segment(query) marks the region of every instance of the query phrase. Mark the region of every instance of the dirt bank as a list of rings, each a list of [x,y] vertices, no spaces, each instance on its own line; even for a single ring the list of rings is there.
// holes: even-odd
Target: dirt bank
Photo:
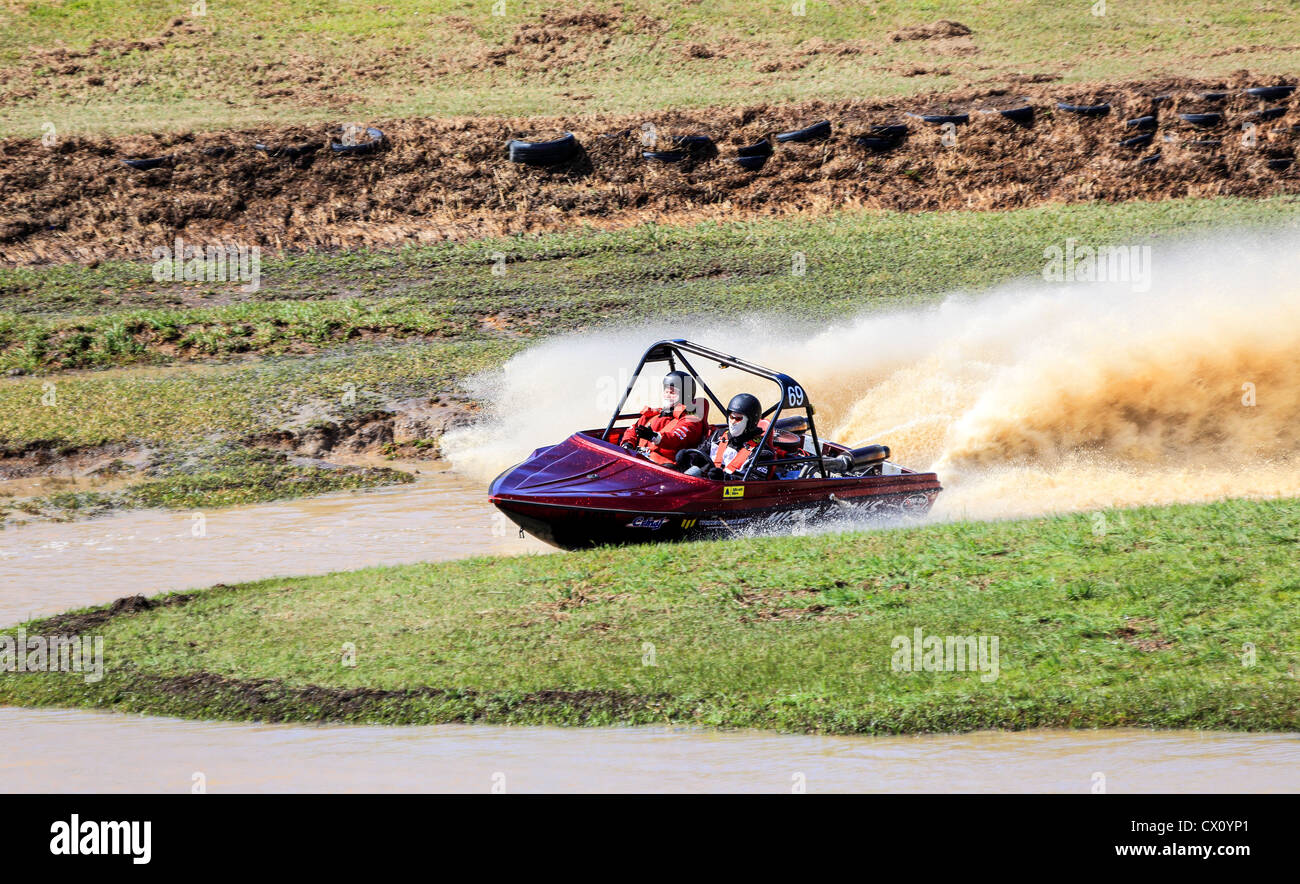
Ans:
[[[439,441],[448,430],[467,426],[472,423],[480,405],[472,400],[448,394],[440,394],[427,398],[414,398],[391,402],[384,409],[338,420],[314,419],[253,437],[247,441],[252,445],[315,458],[330,455],[363,454],[419,459],[435,459],[440,456]]]
[[[844,207],[904,210],[1005,209],[1051,202],[1146,200],[1219,195],[1263,196],[1300,191],[1297,168],[1273,169],[1268,161],[1294,156],[1296,98],[1283,100],[1284,116],[1258,123],[1254,147],[1243,142],[1241,126],[1262,103],[1240,90],[1266,81],[1243,70],[1225,81],[1162,79],[1117,84],[1057,85],[1028,82],[1019,90],[972,90],[902,99],[810,103],[567,118],[376,121],[388,136],[387,148],[371,156],[334,155],[326,143],[330,133],[313,128],[67,139],[48,149],[37,138],[0,141],[0,260],[17,263],[108,258],[144,260],[179,234],[192,243],[234,242],[270,250],[375,246],[558,229],[584,223],[599,226],[824,211]],[[546,169],[510,164],[503,148],[509,137],[549,138],[573,130],[585,151],[570,164]],[[836,129],[826,142],[781,145],[761,171],[744,171],[730,161],[737,147],[826,117]],[[643,126],[652,122],[660,138],[704,132],[717,141],[718,154],[680,164],[650,163],[641,158]],[[970,124],[958,127],[956,145],[944,144],[939,128],[903,116],[907,111],[960,111],[1017,105],[1025,99],[1039,111],[1033,126],[1021,126],[996,114],[972,114]],[[871,153],[853,139],[875,125],[907,121],[912,134],[897,150]],[[1153,97],[1172,96],[1159,105],[1160,129],[1151,145],[1135,148],[1118,144],[1137,133],[1122,122],[1153,112]],[[1103,100],[1113,104],[1108,117],[1083,117],[1054,110],[1057,100],[1083,104]],[[1220,110],[1225,122],[1201,129],[1179,119],[1179,112]],[[254,142],[274,147],[316,145],[294,158],[252,148]],[[168,156],[150,171],[127,168],[122,158]],[[1206,102],[1201,91],[1231,92],[1226,101]],[[1137,164],[1158,151],[1159,160]]]

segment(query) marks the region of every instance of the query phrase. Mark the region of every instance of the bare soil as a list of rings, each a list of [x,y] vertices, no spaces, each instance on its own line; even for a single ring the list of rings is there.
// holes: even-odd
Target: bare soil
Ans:
[[[1226,195],[1261,197],[1300,191],[1300,171],[1270,168],[1268,160],[1294,156],[1299,116],[1293,95],[1282,118],[1258,124],[1256,147],[1244,145],[1240,126],[1260,102],[1240,93],[1244,87],[1280,82],[1241,71],[1226,80],[1160,79],[1120,84],[1053,85],[1027,81],[1017,91],[978,89],[901,99],[830,102],[540,119],[411,119],[374,122],[388,135],[385,149],[368,156],[337,156],[327,147],[330,131],[295,125],[275,130],[69,138],[48,149],[37,138],[0,140],[0,261],[18,264],[113,258],[150,261],[152,250],[182,235],[188,242],[257,245],[267,251],[375,247],[560,229],[579,224],[614,227],[649,222],[673,223],[855,208],[899,210],[1010,209],[1048,203],[1169,199]],[[642,124],[653,122],[661,139],[674,134],[709,133],[718,144],[718,155],[680,164],[647,163],[642,157]],[[826,118],[834,122],[834,135],[821,143],[780,145],[762,170],[748,173],[731,162],[736,147]],[[904,116],[910,110],[964,111],[1024,102],[1038,109],[1035,125],[1025,128],[994,114],[973,114],[953,146],[943,144],[940,129]],[[504,144],[510,138],[545,139],[573,130],[584,149],[575,161],[549,169],[508,163]],[[1121,146],[1123,120],[1153,112],[1153,96],[1172,96],[1157,109],[1162,123],[1153,145],[1139,151]],[[911,135],[897,150],[873,154],[854,142],[874,124],[909,122]],[[1200,91],[1233,91],[1231,98],[1214,106],[1228,117],[1218,130],[1196,129],[1178,120],[1179,111],[1203,109]],[[1056,102],[1092,103],[1104,100],[1114,105],[1106,118],[1080,117],[1055,110]],[[253,150],[254,142],[271,146],[322,145],[295,158]],[[122,159],[169,156],[161,166],[145,172],[125,166]],[[1221,137],[1215,149],[1189,147],[1187,141]],[[1158,152],[1160,159],[1138,166],[1137,159]]]

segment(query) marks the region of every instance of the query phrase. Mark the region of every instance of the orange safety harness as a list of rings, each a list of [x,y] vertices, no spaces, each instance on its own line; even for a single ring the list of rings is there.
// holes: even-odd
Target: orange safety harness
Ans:
[[[757,448],[760,440],[767,429],[768,420],[759,420],[758,425],[759,432],[743,445],[736,455],[725,465],[725,472],[734,473],[742,469]],[[723,460],[729,446],[725,443],[727,431],[723,430],[724,438],[718,442],[717,449],[714,455],[713,462],[716,467],[723,467]]]

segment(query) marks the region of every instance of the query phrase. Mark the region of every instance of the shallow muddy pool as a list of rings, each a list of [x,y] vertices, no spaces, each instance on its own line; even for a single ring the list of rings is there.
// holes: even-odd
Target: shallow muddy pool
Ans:
[[[801,783],[808,792],[1090,792],[1101,774],[1109,792],[1300,791],[1300,736],[1131,731],[1056,731],[886,738],[819,737],[674,728],[582,729],[451,726],[400,728],[335,726],[311,727],[202,722],[80,711],[0,708],[0,792],[188,792],[199,772],[211,792],[358,791],[487,792],[500,783],[509,792],[787,792]],[[0,624],[122,597],[269,577],[494,553],[544,553],[550,550],[494,517],[481,484],[434,472],[410,486],[205,512],[200,533],[191,512],[129,512],[81,522],[19,526],[0,533]]]
[[[391,792],[539,792],[789,792],[800,786],[808,792],[1055,792],[1087,794],[1102,782],[1107,793],[1300,791],[1300,735],[1123,731],[1040,731],[942,736],[848,738],[666,728],[519,728],[457,725],[403,728],[339,726],[305,727],[193,722],[93,712],[0,708],[0,739],[8,749],[0,759],[0,791],[189,792],[200,773],[209,792],[387,791]]]
[[[444,472],[424,472],[413,485],[282,502],[201,511],[132,511],[70,523],[34,523],[0,530],[0,625],[133,595],[201,587],[278,576],[324,573],[376,565],[440,560],[484,554],[547,553],[551,548],[531,538],[524,538],[487,503],[485,487]]]

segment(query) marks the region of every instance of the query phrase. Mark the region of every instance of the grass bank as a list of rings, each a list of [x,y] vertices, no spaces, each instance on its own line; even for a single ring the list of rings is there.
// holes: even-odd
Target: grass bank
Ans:
[[[1065,10],[1050,0],[844,3],[656,2],[649,0],[586,0],[580,5],[521,0],[500,4],[468,0],[390,0],[381,6],[352,2],[332,3],[326,16],[309,0],[226,0],[197,7],[158,0],[102,0],[98,2],[6,3],[0,9],[0,133],[40,137],[47,122],[61,133],[226,127],[356,116],[579,113],[774,101],[904,94],[972,82],[1013,87],[1035,77],[1071,81],[1135,76],[1158,70],[1208,76],[1227,74],[1247,64],[1262,72],[1291,73],[1300,24],[1284,5],[1205,0],[1194,7],[1172,0],[1109,4],[1101,16],[1087,2]],[[954,19],[961,29],[934,25]]]
[[[106,675],[98,684],[64,672],[0,676],[0,703],[91,707],[202,718],[407,724],[461,721],[568,724],[675,723],[833,733],[943,732],[998,728],[1126,726],[1285,730],[1300,729],[1300,582],[1294,567],[1300,542],[1300,500],[1275,500],[1142,509],[1107,515],[1105,532],[1086,514],[989,524],[951,524],[899,530],[586,552],[545,557],[487,558],[268,581],[78,612],[27,626],[28,633],[103,635]],[[997,671],[896,671],[897,637],[912,638],[918,628],[925,636],[997,637]]]
[[[0,370],[40,373],[70,369],[323,351],[366,340],[514,341],[567,331],[688,314],[737,316],[759,311],[825,321],[868,309],[925,303],[953,290],[978,290],[1042,272],[1044,249],[1072,238],[1086,245],[1152,242],[1214,229],[1294,225],[1300,218],[1300,197],[1286,196],[1263,200],[1231,198],[1056,206],[1002,212],[846,213],[815,220],[789,219],[676,227],[650,225],[618,232],[590,230],[381,251],[306,254],[264,260],[259,290],[245,293],[239,283],[157,283],[149,265],[123,262],[0,269]]]

